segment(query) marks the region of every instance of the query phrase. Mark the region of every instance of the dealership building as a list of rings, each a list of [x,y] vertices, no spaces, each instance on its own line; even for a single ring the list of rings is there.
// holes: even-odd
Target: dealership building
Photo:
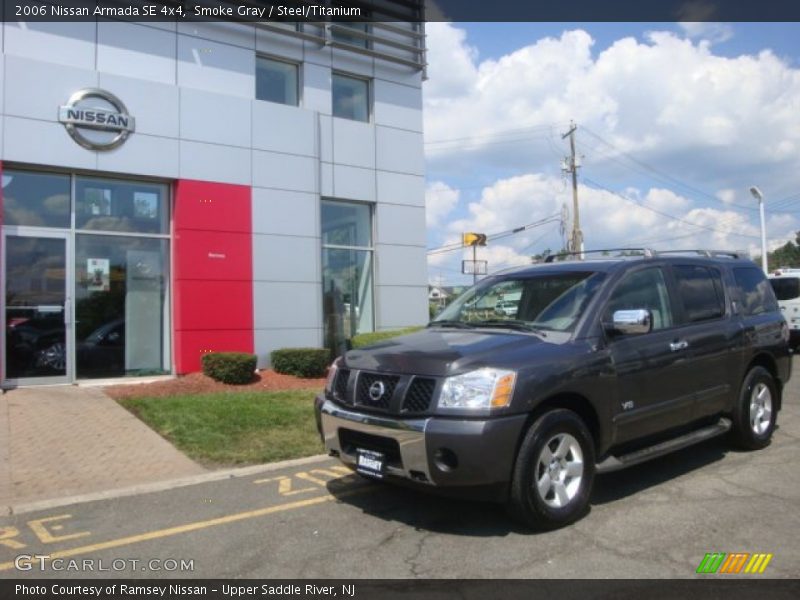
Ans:
[[[424,31],[420,23],[396,21],[399,10],[414,14],[416,2],[379,3],[395,11],[386,23],[336,23],[120,22],[4,23],[1,30],[2,160],[2,384],[7,386],[80,381],[84,379],[180,373],[198,371],[203,353],[218,351],[251,351],[267,367],[271,350],[287,347],[329,347],[340,353],[353,334],[420,324],[427,320],[427,291],[421,86],[424,78]]]

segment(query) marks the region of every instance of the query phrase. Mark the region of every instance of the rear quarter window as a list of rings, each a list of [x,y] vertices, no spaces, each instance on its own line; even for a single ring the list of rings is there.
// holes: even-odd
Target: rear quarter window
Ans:
[[[679,295],[682,301],[687,320],[691,322],[696,322],[719,318],[725,314],[725,302],[720,271],[716,269],[697,265],[677,265],[673,267]]]
[[[794,277],[772,278],[769,281],[777,299],[780,301],[792,300],[800,297],[800,278]]]
[[[746,316],[755,315],[778,310],[778,304],[772,287],[763,272],[757,268],[733,268],[734,278],[738,287],[740,298],[740,310]]]

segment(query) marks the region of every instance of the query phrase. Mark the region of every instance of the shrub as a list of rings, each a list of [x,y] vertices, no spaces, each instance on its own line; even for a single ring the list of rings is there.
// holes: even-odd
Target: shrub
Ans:
[[[422,326],[415,326],[401,329],[368,333],[358,334],[352,338],[352,348],[360,348],[378,343],[382,341],[403,335],[413,333],[422,329]]]
[[[257,357],[253,354],[238,352],[213,352],[202,356],[201,360],[203,373],[215,380],[230,384],[245,384],[252,381],[256,367]]]
[[[285,348],[276,350],[271,353],[271,359],[272,367],[276,372],[306,378],[316,378],[325,376],[331,360],[330,350],[320,348]]]

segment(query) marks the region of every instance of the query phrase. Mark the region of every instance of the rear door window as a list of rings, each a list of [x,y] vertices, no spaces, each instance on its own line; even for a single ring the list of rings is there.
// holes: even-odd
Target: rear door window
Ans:
[[[678,293],[682,301],[686,318],[690,322],[697,322],[720,318],[725,314],[725,302],[720,270],[698,265],[675,265],[673,269],[677,285]]]
[[[755,315],[778,310],[778,306],[773,289],[762,271],[757,268],[742,267],[733,269],[734,278],[739,288],[741,311],[745,316]]]
[[[777,299],[781,301],[792,300],[800,297],[800,278],[794,277],[786,277],[784,278],[778,278],[770,279],[769,282],[771,285]]]

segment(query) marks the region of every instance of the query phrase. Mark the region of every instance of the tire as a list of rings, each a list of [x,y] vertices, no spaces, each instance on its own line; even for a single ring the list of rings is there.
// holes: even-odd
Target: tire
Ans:
[[[520,447],[514,468],[507,510],[511,516],[526,526],[541,530],[557,529],[576,520],[587,512],[595,474],[595,461],[594,442],[588,429],[579,416],[570,410],[558,409],[548,412],[538,418],[527,431]]]
[[[742,449],[751,450],[761,449],[769,445],[775,427],[779,394],[775,380],[768,370],[757,365],[751,369],[744,378],[732,416],[733,423],[732,430],[732,437],[735,444]]]

